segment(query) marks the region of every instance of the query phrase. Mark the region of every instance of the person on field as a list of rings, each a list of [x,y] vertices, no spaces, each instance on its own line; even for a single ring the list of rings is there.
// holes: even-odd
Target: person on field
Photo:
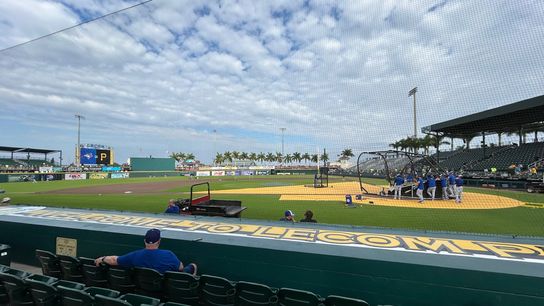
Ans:
[[[456,191],[456,203],[460,203],[462,202],[463,186],[464,182],[461,175],[458,175],[455,181]]]
[[[453,172],[450,172],[448,178],[449,189],[449,193],[451,196],[455,196],[456,192],[455,183],[455,176]]]
[[[176,205],[176,203],[174,199],[170,199],[168,205],[167,210],[166,208],[165,213],[174,214],[180,214],[180,209],[178,205]]]
[[[191,263],[186,266],[178,259],[174,253],[168,250],[159,249],[161,238],[161,233],[159,229],[151,229],[147,231],[144,240],[145,248],[120,256],[111,255],[107,256],[102,256],[95,259],[95,263],[98,267],[101,264],[107,264],[113,266],[119,266],[127,268],[138,267],[150,268],[155,270],[162,274],[168,271],[180,271],[196,275],[197,271],[197,264]]]
[[[428,185],[427,192],[427,193],[433,202],[435,198],[436,188],[436,181],[433,175],[429,175],[427,178]]]
[[[307,222],[312,223],[316,223],[318,222],[314,219],[313,218],[313,212],[311,210],[307,210],[304,215],[304,219],[301,219],[300,222]]]
[[[447,200],[449,199],[448,192],[448,184],[447,177],[444,175],[443,174],[440,178],[440,183],[442,191],[442,198],[443,200]]]
[[[416,195],[417,195],[419,199],[418,203],[423,203],[424,201],[423,193],[424,189],[424,182],[423,178],[419,175],[417,177],[417,186]]]
[[[402,188],[405,182],[404,178],[399,174],[397,174],[397,175],[394,182],[394,199],[401,199]]]
[[[288,210],[284,212],[284,217],[280,219],[280,221],[289,222],[290,222],[294,223],[295,221],[293,217],[296,215],[290,210]]]

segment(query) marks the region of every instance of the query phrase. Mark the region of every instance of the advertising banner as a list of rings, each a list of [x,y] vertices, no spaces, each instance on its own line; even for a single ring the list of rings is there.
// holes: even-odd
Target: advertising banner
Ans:
[[[23,174],[11,175],[12,174],[8,175],[8,182],[32,182],[36,180],[36,179],[34,175],[29,175]]]
[[[121,167],[117,166],[103,166],[101,169],[101,171],[106,172],[117,172],[121,171]]]
[[[85,165],[92,165],[97,164],[96,153],[96,149],[92,148],[81,148],[80,151],[80,164]]]
[[[225,171],[212,171],[212,176],[225,176]]]
[[[87,177],[86,173],[66,173],[65,176],[65,180],[85,180]]]
[[[242,172],[241,170],[235,170],[235,176],[240,176]]]
[[[117,173],[111,173],[111,176],[109,176],[113,179],[116,179],[129,178],[129,173],[127,172],[119,172]]]
[[[196,174],[197,177],[210,176],[210,171],[197,171]]]
[[[270,173],[270,171],[266,170],[257,170],[256,173],[256,175],[269,175]]]
[[[100,164],[107,165],[111,164],[111,151],[109,150],[96,150],[96,164]]]
[[[108,173],[90,173],[89,176],[90,179],[107,179],[108,177]]]
[[[39,167],[39,172],[42,173],[52,173],[53,171],[53,167],[49,166],[43,166]]]
[[[53,167],[52,170],[54,172],[62,172],[63,171],[62,167]]]
[[[240,173],[244,176],[250,176],[255,174],[255,172],[251,170],[242,170],[242,173]]]

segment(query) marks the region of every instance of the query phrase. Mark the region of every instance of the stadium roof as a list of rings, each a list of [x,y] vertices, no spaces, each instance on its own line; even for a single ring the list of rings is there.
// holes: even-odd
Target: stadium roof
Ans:
[[[523,127],[536,123],[540,123],[544,122],[544,95],[542,95],[514,103],[488,110],[450,120],[421,128],[424,133],[433,132],[442,133],[449,136],[460,136],[477,134],[483,132],[488,132],[492,133],[510,131],[516,131]]]
[[[61,152],[61,150],[38,149],[34,148],[16,147],[14,147],[0,146],[0,152],[24,153],[38,153],[45,154]]]

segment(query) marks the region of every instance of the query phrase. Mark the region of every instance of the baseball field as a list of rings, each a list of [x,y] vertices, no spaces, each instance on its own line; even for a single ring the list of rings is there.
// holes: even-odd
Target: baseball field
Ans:
[[[312,183],[312,176],[256,176],[252,177],[213,177],[195,180],[184,177],[139,178],[108,180],[97,180],[7,183],[0,186],[7,193],[2,196],[11,198],[11,203],[61,207],[160,213],[166,208],[168,200],[172,198],[188,198],[190,185],[206,181],[210,182],[213,199],[240,199],[247,210],[243,212],[243,218],[271,220],[277,220],[282,217],[285,210],[292,210],[296,215],[297,220],[301,219],[306,210],[312,210],[319,223],[382,227],[389,228],[409,229],[544,237],[544,194],[529,194],[525,192],[483,189],[479,188],[466,188],[463,203],[457,204],[452,201],[427,201],[422,204],[409,200],[400,200],[366,197],[359,201],[354,201],[356,208],[347,208],[344,204],[345,194],[360,194],[357,178],[332,178],[328,188],[313,188],[303,186]],[[366,179],[367,190],[379,190],[386,182],[378,179]]]

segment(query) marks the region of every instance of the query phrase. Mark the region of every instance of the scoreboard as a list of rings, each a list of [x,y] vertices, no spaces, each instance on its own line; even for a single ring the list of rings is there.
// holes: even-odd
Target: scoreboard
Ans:
[[[110,165],[114,163],[113,154],[113,150],[109,149],[101,149],[85,147],[81,147],[80,150],[80,164],[85,165]]]

